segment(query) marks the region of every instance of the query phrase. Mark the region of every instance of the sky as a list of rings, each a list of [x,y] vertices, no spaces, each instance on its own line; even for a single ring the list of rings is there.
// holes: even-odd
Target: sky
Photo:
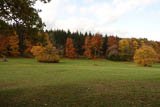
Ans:
[[[140,38],[148,38],[149,40],[153,40],[160,41],[160,0],[52,0],[51,2],[47,4],[42,4],[44,3],[37,2],[35,8],[43,10],[39,14],[43,21],[46,25],[46,29],[50,30],[51,29],[63,29],[67,31],[68,29],[72,31],[72,32],[76,31],[97,33],[102,33],[103,35],[107,34],[108,35],[116,35],[123,38],[129,38],[133,37]]]

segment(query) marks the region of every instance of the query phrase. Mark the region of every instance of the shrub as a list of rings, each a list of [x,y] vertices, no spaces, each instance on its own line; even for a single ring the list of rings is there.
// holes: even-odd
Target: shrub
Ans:
[[[113,61],[120,61],[120,56],[118,55],[110,55],[106,58]]]
[[[43,53],[44,51],[44,47],[40,46],[33,46],[31,50],[31,51],[35,57]]]
[[[35,57],[39,62],[43,62],[52,63],[52,62],[55,63],[59,62],[60,58],[58,54],[58,50],[56,49],[57,48],[50,45],[49,45],[45,47],[39,46],[34,46],[31,50],[31,51]]]
[[[134,62],[139,65],[146,66],[147,66],[151,67],[153,63],[157,62],[158,60],[158,56],[154,49],[151,47],[145,45],[143,46],[139,49],[136,50],[134,57]]]

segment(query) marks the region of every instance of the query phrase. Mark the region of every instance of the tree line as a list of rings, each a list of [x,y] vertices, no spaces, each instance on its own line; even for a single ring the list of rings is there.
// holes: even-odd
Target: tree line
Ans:
[[[106,58],[110,60],[119,61],[131,61],[133,60],[137,63],[143,63],[144,66],[150,66],[153,62],[157,62],[160,58],[160,42],[156,41],[151,41],[144,38],[120,38],[116,36],[110,35],[103,35],[98,33],[96,34],[89,33],[73,32],[61,30],[54,30],[44,31],[44,27],[45,25],[42,21],[38,14],[41,10],[35,8],[34,6],[36,3],[38,1],[45,3],[50,2],[52,0],[2,0],[0,4],[0,56],[4,56],[17,57],[22,56],[29,57],[33,57],[33,54],[39,61],[54,62],[58,62],[60,57],[57,55],[61,55],[61,57],[76,58],[85,58],[89,59],[102,58]],[[151,63],[145,63],[149,61]]]
[[[110,60],[119,61],[132,61],[135,53],[137,49],[138,49],[144,45],[150,46],[151,47],[155,50],[158,55],[160,55],[160,42],[148,40],[144,38],[138,38],[140,39],[134,38],[120,38],[116,36],[112,36],[104,35],[98,33],[94,34],[86,32],[86,33],[77,32],[73,32],[61,30],[47,30],[49,31],[42,32],[38,32],[36,35],[32,36],[27,36],[29,35],[24,36],[24,38],[23,49],[20,49],[20,43],[18,35],[15,31],[13,36],[8,36],[0,35],[0,52],[1,56],[3,54],[9,56],[20,56],[20,50],[23,50],[23,55],[21,56],[32,57],[32,55],[31,50],[33,46],[46,46],[48,43],[48,41],[59,50],[59,54],[64,57],[73,58],[86,58],[90,59],[99,58],[106,58]]]

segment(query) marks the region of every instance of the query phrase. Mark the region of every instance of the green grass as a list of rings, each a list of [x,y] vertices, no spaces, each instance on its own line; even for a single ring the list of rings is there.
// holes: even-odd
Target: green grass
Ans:
[[[0,106],[5,107],[46,107],[44,106],[53,107],[115,107],[127,107],[125,106],[134,107],[160,107],[160,64],[156,64],[151,67],[137,67],[134,63],[130,62],[113,62],[105,60],[75,60],[63,59],[58,63],[40,63],[33,59],[24,59],[8,59],[8,62],[4,63],[0,62]]]

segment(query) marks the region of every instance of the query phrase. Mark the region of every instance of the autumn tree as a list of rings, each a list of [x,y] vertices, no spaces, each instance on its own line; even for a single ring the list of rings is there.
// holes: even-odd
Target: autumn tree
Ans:
[[[159,53],[160,52],[160,48],[158,42],[154,41],[149,41],[151,47],[152,46],[154,48],[157,53]]]
[[[43,29],[45,25],[40,17],[38,13],[42,11],[40,9],[35,9],[35,3],[36,5],[37,1],[45,3],[47,3],[52,0],[1,0],[0,3],[0,33],[5,34],[12,33],[11,36],[13,33],[13,31],[16,31],[19,37],[19,49],[21,54],[23,54],[24,48],[23,50],[24,44],[24,35],[27,33],[28,36],[34,36],[38,31],[43,30]]]
[[[28,57],[32,57],[32,55],[31,50],[33,46],[30,40],[26,38],[25,37],[25,42],[24,40],[25,45],[24,56]]]
[[[140,46],[137,39],[133,38],[131,40],[131,55],[134,56],[135,52]]]
[[[15,35],[11,36],[9,36],[9,52],[11,56],[18,56],[19,54],[19,39],[17,34],[15,32]]]
[[[119,54],[118,49],[118,42],[117,38],[113,36],[109,36],[107,40],[107,44],[106,57],[111,60],[119,60],[119,57],[118,52]]]
[[[158,50],[157,48],[158,51],[157,52],[159,60],[160,63],[160,42],[157,42],[158,46]]]
[[[153,47],[153,48],[156,52],[158,55],[159,63],[160,61],[160,47],[159,42],[153,41],[149,41],[151,47]]]
[[[33,49],[32,47],[31,51],[37,60],[37,61],[42,62],[52,63],[56,63],[59,62],[60,58],[58,52],[58,50],[56,49],[57,48],[51,45],[48,45],[44,47],[42,46],[33,46]]]
[[[45,40],[46,38],[47,45],[50,45],[48,46],[52,45],[52,44],[49,37],[48,33],[43,34],[45,35]]]
[[[107,47],[110,47],[114,45],[118,45],[118,41],[116,37],[112,36],[109,36],[107,42]]]
[[[1,35],[0,36],[0,56],[7,55],[8,53],[8,49],[7,49],[9,44],[8,43],[8,37]]]
[[[71,38],[67,38],[66,43],[66,47],[65,51],[66,53],[66,57],[71,58],[76,58],[77,56],[76,49],[74,48],[73,41]]]
[[[149,46],[143,45],[141,48],[137,49],[135,54],[134,57],[134,62],[139,65],[146,66],[147,66],[151,67],[153,63],[154,63],[158,61],[157,54],[153,48]]]
[[[119,41],[119,54],[121,58],[121,60],[130,60],[131,58],[131,54],[130,43],[129,39],[123,39]]]
[[[107,53],[107,59],[115,61],[119,61],[120,59],[118,49],[118,45],[114,45],[110,46],[107,50],[106,55]]]
[[[86,36],[85,41],[85,43],[83,47],[85,49],[84,54],[88,59],[94,58],[93,57],[91,49],[91,41],[89,36]]]
[[[101,51],[103,43],[103,40],[101,35],[100,34],[96,34],[96,35],[92,37],[91,42],[91,47],[94,54],[95,59],[98,55],[98,58],[102,52]]]
[[[140,45],[141,46],[146,45],[150,45],[149,41],[148,40],[144,38],[145,39],[139,39]]]

